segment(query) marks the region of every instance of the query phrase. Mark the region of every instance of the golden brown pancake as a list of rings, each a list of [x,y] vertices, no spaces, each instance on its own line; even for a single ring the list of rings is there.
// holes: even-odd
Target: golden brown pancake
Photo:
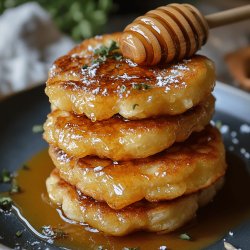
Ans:
[[[62,178],[85,194],[99,201],[105,201],[112,209],[121,209],[137,201],[145,199],[151,202],[162,200],[169,200],[187,194],[195,192],[210,185],[223,175],[226,171],[225,154],[224,146],[219,131],[211,126],[199,133],[194,133],[184,142],[175,144],[170,148],[156,155],[141,159],[126,161],[114,162],[108,159],[101,159],[97,157],[86,157],[78,159],[68,155],[61,150],[57,148],[50,147],[49,153]]]
[[[149,118],[141,120],[126,120],[120,116],[116,116],[104,121],[91,122],[86,116],[77,116],[69,112],[57,110],[48,115],[48,118],[44,126],[44,139],[55,147],[59,147],[66,153],[72,156],[80,158],[89,155],[95,155],[101,158],[109,158],[113,160],[125,160],[139,158],[144,158],[159,152],[171,146],[175,142],[185,141],[193,131],[201,131],[208,124],[212,117],[214,110],[214,99],[211,95],[207,100],[192,109],[187,111],[183,114],[174,116],[167,116],[156,118]]]
[[[138,66],[128,59],[116,57],[112,56],[100,63],[95,61],[98,57],[95,53],[96,49],[103,45],[109,46],[112,41],[118,41],[120,33],[115,34],[100,36],[83,41],[82,43],[65,55],[56,60],[50,71],[45,92],[49,97],[50,102],[57,108],[64,111],[72,111],[78,114],[84,114],[93,121],[107,119],[118,113],[125,118],[134,119],[139,119],[161,115],[171,115],[180,114],[191,108],[201,102],[210,94],[213,89],[215,81],[215,72],[213,63],[207,57],[196,55],[190,59],[168,65],[164,64],[152,67],[148,67]]]
[[[199,192],[170,201],[152,203],[145,201],[138,202],[118,211],[112,209],[105,203],[96,201],[90,198],[85,196],[78,190],[61,179],[60,178],[56,170],[54,170],[46,182],[47,189],[51,200],[58,205],[61,205],[62,210],[67,217],[75,221],[86,223],[95,228],[109,235],[120,236],[136,231],[141,230],[159,232],[159,231],[168,232],[175,230],[183,225],[195,216],[199,207],[204,205],[211,201],[223,183],[223,178],[221,178],[213,184]]]

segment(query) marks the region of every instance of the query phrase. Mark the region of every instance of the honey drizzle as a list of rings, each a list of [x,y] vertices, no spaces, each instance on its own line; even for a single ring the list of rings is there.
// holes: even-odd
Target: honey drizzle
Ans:
[[[233,154],[228,154],[227,161],[230,164],[228,172],[225,186],[217,196],[214,202],[199,211],[198,216],[191,222],[183,228],[171,234],[161,234],[140,232],[129,235],[125,237],[110,237],[96,231],[86,226],[68,223],[60,217],[60,210],[50,203],[45,186],[45,180],[48,176],[54,167],[49,157],[46,149],[35,156],[27,163],[30,169],[26,170],[21,169],[18,174],[17,180],[23,191],[22,193],[13,195],[13,199],[22,214],[34,228],[36,231],[41,233],[41,227],[45,225],[51,225],[52,227],[59,228],[70,235],[68,238],[56,240],[54,244],[72,249],[97,249],[98,246],[102,246],[106,249],[118,250],[124,247],[140,247],[140,250],[147,249],[159,249],[160,246],[166,246],[172,250],[191,250],[202,249],[220,239],[237,225],[243,221],[250,218],[250,201],[246,196],[246,192],[250,187],[250,177],[246,170],[243,162]],[[192,241],[187,241],[179,239],[179,234],[186,232],[192,237]]]

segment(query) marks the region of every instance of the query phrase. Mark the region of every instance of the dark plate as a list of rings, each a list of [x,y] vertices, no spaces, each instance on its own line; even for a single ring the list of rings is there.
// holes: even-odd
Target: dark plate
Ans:
[[[42,139],[41,134],[32,134],[32,126],[35,124],[41,124],[45,121],[47,113],[49,112],[49,104],[48,99],[44,93],[44,85],[31,90],[12,96],[0,103],[0,112],[1,116],[0,129],[0,171],[5,168],[13,172],[20,167],[22,163],[26,161],[39,151],[47,146]],[[239,156],[245,163],[248,173],[250,173],[250,160],[246,152],[242,152],[242,148],[249,152],[250,150],[250,133],[240,133],[240,129],[244,129],[243,123],[247,129],[246,124],[250,124],[250,95],[225,84],[217,83],[215,94],[217,98],[215,120],[220,120],[224,124],[229,125],[231,131],[238,131],[237,138],[240,143],[233,144],[232,137],[229,132],[223,134],[227,150],[233,150],[235,154]],[[34,247],[27,245],[27,241],[40,241],[39,248],[44,250],[47,246],[50,249],[55,249],[57,248],[37,238],[28,228],[21,237],[17,238],[15,234],[20,227],[26,226],[19,220],[15,214],[4,214],[0,212],[0,243],[12,248],[15,246],[22,246],[26,249],[39,249],[38,246]],[[250,249],[250,221],[245,221],[238,227],[234,229],[234,237],[227,236],[223,237],[233,244],[239,246],[243,249]],[[223,249],[223,241],[220,241],[207,248],[211,250],[218,249]],[[0,184],[0,192],[7,188],[2,184]],[[246,190],[246,197],[249,196],[249,190]],[[228,127],[224,126],[225,133]]]

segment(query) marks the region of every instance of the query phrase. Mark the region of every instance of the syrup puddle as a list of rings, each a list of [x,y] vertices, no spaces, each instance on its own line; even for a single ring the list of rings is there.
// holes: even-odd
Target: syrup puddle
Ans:
[[[50,203],[45,186],[45,181],[54,167],[52,162],[49,157],[46,149],[35,156],[27,163],[29,170],[20,169],[18,173],[17,181],[23,191],[19,194],[12,195],[14,202],[19,209],[20,214],[19,217],[27,221],[31,226],[32,231],[36,233],[39,238],[47,239],[42,234],[42,227],[50,225],[53,228],[61,229],[68,234],[68,237],[53,241],[55,245],[73,249],[102,249],[115,250],[132,247],[142,250],[147,249],[164,249],[179,250],[193,250],[202,249],[219,240],[236,226],[250,218],[250,199],[247,198],[247,190],[250,190],[250,176],[246,169],[242,160],[232,153],[227,153],[227,162],[229,166],[224,187],[217,195],[213,203],[202,209],[198,212],[198,216],[191,222],[183,228],[171,234],[162,234],[139,232],[123,237],[113,237],[107,236],[87,226],[76,224],[70,224],[68,219],[63,217],[60,209]],[[190,241],[178,239],[181,233],[186,233],[192,237]]]

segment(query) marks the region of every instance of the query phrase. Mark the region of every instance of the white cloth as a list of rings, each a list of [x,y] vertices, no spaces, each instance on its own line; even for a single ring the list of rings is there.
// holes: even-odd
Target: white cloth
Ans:
[[[58,29],[53,23],[48,13],[35,2],[29,2],[18,7],[6,10],[0,17],[0,98],[7,95],[42,83],[46,81],[48,70],[54,60],[59,56],[64,54],[74,46],[74,42],[68,37],[60,33]]]

